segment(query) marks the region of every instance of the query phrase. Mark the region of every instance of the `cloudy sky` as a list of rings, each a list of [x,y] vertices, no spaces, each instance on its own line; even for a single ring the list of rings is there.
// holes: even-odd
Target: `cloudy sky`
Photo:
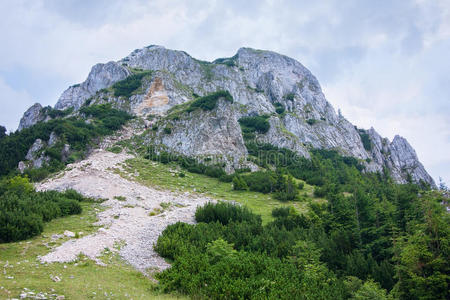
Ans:
[[[359,127],[368,128],[372,126],[381,134],[392,139],[396,133],[406,137],[416,150],[420,159],[435,179],[442,176],[449,186],[450,175],[450,0],[382,0],[278,1],[274,0],[182,1],[158,0],[153,1],[131,0],[125,1],[103,0],[0,0],[0,39],[0,124],[14,131],[22,114],[35,101],[45,105],[54,105],[62,91],[70,85],[83,81],[94,64],[122,58],[135,49],[152,44],[163,45],[168,48],[184,50],[196,58],[207,60],[234,55],[238,48],[245,46],[276,51],[297,59],[313,72],[319,80],[326,96],[336,109],[340,108],[344,116]]]

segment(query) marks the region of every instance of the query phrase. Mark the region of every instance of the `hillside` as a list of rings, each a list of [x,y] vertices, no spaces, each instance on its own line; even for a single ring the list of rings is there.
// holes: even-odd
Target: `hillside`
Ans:
[[[147,46],[118,61],[95,65],[84,82],[71,86],[61,95],[54,108],[35,104],[25,112],[17,132],[0,137],[0,264],[4,267],[0,295],[5,298],[102,299],[168,299],[189,297],[199,299],[444,299],[449,297],[448,285],[450,281],[448,191],[438,189],[407,140],[397,135],[391,142],[372,129],[359,129],[335,111],[323,94],[318,81],[303,65],[291,58],[269,51],[241,48],[233,57],[207,62],[198,60],[183,51],[170,50],[160,46]]]

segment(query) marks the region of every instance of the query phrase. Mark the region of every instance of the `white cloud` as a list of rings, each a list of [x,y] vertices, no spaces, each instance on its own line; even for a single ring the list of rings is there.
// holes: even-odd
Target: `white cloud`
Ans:
[[[19,121],[21,117],[23,112],[30,106],[34,103],[31,96],[25,91],[16,91],[9,86],[4,82],[3,78],[0,77],[0,91],[1,99],[0,121],[0,125],[5,126],[8,131],[15,131],[19,125]]]

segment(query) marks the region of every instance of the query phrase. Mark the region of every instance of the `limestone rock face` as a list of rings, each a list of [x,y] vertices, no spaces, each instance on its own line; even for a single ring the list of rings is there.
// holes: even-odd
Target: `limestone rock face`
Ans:
[[[418,159],[415,150],[411,146],[406,139],[400,136],[396,135],[390,145],[390,154],[389,158],[391,165],[390,169],[393,177],[397,182],[406,183],[409,175],[413,182],[418,182],[422,180],[428,183],[430,183],[434,186],[435,184],[432,178],[426,171],[423,166]]]
[[[22,174],[26,168],[41,168],[42,166],[50,161],[50,158],[42,153],[41,153],[43,149],[46,145],[47,144],[40,139],[36,139],[36,140],[30,148],[27,153],[25,159],[28,161],[24,162],[19,162],[18,167],[19,170]]]
[[[87,79],[82,83],[69,87],[61,96],[55,106],[55,109],[63,110],[72,107],[78,110],[84,102],[98,91],[104,88],[108,87],[117,82],[124,79],[131,74],[129,70],[123,66],[115,62],[109,62],[105,64],[98,64],[93,67],[90,72]]]
[[[417,159],[417,155],[404,138],[396,137],[392,143],[378,135],[373,128],[364,132],[369,136],[372,147],[366,150],[362,142],[361,133],[348,120],[337,114],[322,92],[319,82],[309,70],[296,60],[274,52],[243,48],[239,49],[234,57],[218,59],[213,62],[199,61],[185,52],[167,49],[161,46],[150,46],[134,51],[122,60],[94,66],[86,81],[65,91],[55,107],[61,109],[69,107],[79,108],[87,98],[92,97],[92,103],[112,103],[115,107],[143,117],[152,114],[163,116],[173,107],[194,100],[196,95],[203,96],[218,90],[228,90],[233,97],[234,104],[222,103],[213,111],[192,112],[184,119],[170,121],[171,133],[167,134],[160,127],[150,139],[166,147],[170,150],[189,156],[202,156],[210,154],[226,156],[231,167],[247,155],[238,121],[240,117],[266,114],[270,115],[270,130],[259,138],[263,142],[290,149],[305,157],[309,157],[309,150],[313,148],[336,149],[342,154],[358,158],[366,167],[366,171],[375,172],[382,171],[384,167],[388,168],[397,182],[405,182],[409,175],[415,183],[422,180],[434,186],[434,182]],[[115,97],[113,93],[100,90],[108,87],[132,74],[138,70],[149,70],[153,71],[141,81],[141,86],[129,97]],[[280,114],[276,113],[276,107],[281,107],[286,111]]]
[[[44,120],[45,119],[45,115],[42,111],[43,107],[38,103],[36,103],[30,107],[24,114],[20,121],[18,129],[19,131],[25,128],[31,127],[33,125]]]
[[[36,139],[32,146],[31,147],[28,151],[26,157],[24,157],[28,160],[31,160],[35,158],[37,154],[37,152],[43,148],[44,146],[44,142],[40,139]]]
[[[48,146],[52,146],[56,144],[59,140],[58,137],[55,132],[51,132],[48,143]]]
[[[219,100],[217,108],[212,111],[206,112],[199,110],[191,113],[188,118],[183,118],[173,122],[168,122],[154,134],[152,143],[162,145],[171,152],[174,152],[188,156],[194,156],[202,158],[220,159],[216,162],[226,162],[230,168],[237,168],[242,167],[241,162],[248,154],[244,142],[237,118],[234,112],[235,109],[231,103]],[[171,128],[170,131],[165,128]]]
[[[414,182],[424,181],[434,187],[436,186],[432,177],[428,174],[423,166],[420,162],[415,151],[411,146],[406,139],[398,135],[395,136],[393,141],[391,143],[387,138],[383,138],[372,128],[366,131],[368,132],[372,145],[371,156],[372,162],[369,166],[371,171],[382,171],[383,166],[387,167],[390,171],[393,178],[396,182],[405,183],[410,179]]]

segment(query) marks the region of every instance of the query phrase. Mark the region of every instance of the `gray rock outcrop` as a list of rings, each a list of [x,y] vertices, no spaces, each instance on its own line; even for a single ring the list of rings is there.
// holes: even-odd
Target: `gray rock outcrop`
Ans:
[[[406,139],[400,136],[396,135],[390,145],[390,156],[387,156],[391,163],[390,169],[393,177],[397,182],[406,183],[410,175],[413,182],[418,182],[422,180],[425,182],[434,184],[434,182],[430,175],[427,173],[423,166],[418,159],[415,150],[411,146]]]
[[[45,119],[45,115],[42,110],[43,108],[40,103],[36,103],[27,109],[20,121],[18,129],[19,131],[25,128],[31,127],[32,126],[39,122],[43,121]]]
[[[44,146],[44,142],[40,139],[36,139],[32,146],[31,147],[28,151],[26,157],[24,157],[28,160],[31,160],[35,158],[40,150],[42,150]]]
[[[187,156],[194,156],[202,159],[217,159],[215,163],[226,162],[228,167],[237,168],[243,167],[243,163],[248,153],[244,143],[234,106],[230,102],[219,100],[216,109],[206,112],[199,109],[186,116],[174,121],[166,121],[163,127],[159,128],[157,133],[153,133],[153,144],[162,145],[171,152],[175,152]],[[170,127],[170,131],[166,129]]]
[[[26,157],[25,156],[26,161],[25,162],[23,161],[19,162],[18,166],[19,172],[23,173],[25,169],[32,168],[40,168],[50,161],[49,157],[45,155],[43,151],[47,144],[40,139],[36,139],[35,141],[28,151]]]
[[[124,79],[131,74],[129,70],[123,66],[115,62],[109,62],[105,64],[98,64],[93,67],[90,72],[87,79],[82,83],[69,87],[61,96],[55,106],[56,109],[63,110],[72,107],[76,109],[79,109],[83,103],[98,91]]]

